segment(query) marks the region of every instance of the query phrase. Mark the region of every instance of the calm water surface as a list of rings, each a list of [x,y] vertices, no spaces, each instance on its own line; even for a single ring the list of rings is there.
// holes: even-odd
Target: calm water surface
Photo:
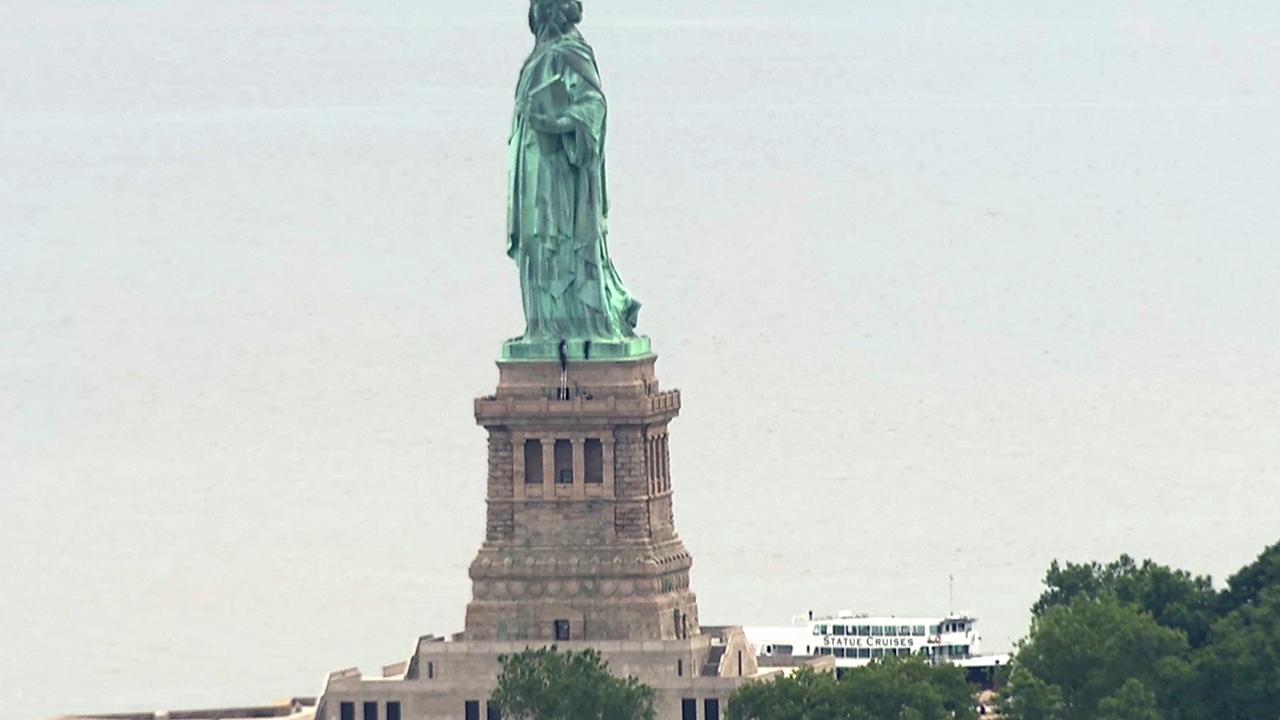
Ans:
[[[612,246],[627,284],[647,304],[641,321],[661,354],[661,380],[686,394],[672,445],[678,524],[696,560],[694,580],[705,622],[776,623],[809,608],[907,614],[945,613],[953,575],[956,606],[979,614],[989,649],[1005,649],[1020,635],[1050,559],[1106,559],[1124,551],[1222,577],[1280,538],[1280,42],[1280,13],[1271,2],[990,3],[706,2],[590,0],[584,30],[599,52],[611,105]],[[469,592],[466,571],[483,531],[484,433],[472,425],[470,399],[493,389],[499,341],[520,331],[516,273],[502,254],[505,143],[511,88],[527,46],[522,3],[15,2],[0,33],[0,697],[4,717],[259,702],[318,691],[325,672],[358,663],[369,671],[407,656],[417,635],[459,630]]]

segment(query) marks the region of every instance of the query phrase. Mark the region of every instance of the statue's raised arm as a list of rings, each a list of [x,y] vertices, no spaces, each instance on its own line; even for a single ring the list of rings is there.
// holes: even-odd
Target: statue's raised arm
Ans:
[[[605,359],[647,354],[648,342],[634,333],[640,304],[627,292],[611,260],[607,242],[607,199],[605,160],[607,105],[594,54],[577,29],[583,9],[579,0],[532,0],[528,22],[537,41],[518,78],[509,154],[508,255],[515,260],[519,274],[526,326],[524,335],[503,347],[507,359],[555,359],[563,352],[575,359]]]

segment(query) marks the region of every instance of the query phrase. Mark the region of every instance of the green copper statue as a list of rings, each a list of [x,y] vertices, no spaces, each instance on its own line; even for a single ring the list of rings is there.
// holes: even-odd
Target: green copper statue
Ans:
[[[518,267],[526,326],[525,334],[504,346],[504,359],[606,359],[648,354],[648,340],[634,333],[640,304],[628,293],[611,260],[607,243],[608,203],[605,166],[606,102],[593,52],[576,28],[583,12],[579,0],[532,0],[528,18],[536,43],[519,77],[509,152],[508,254]]]

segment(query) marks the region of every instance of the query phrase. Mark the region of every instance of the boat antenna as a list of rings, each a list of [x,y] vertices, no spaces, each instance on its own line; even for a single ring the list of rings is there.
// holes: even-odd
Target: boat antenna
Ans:
[[[949,573],[949,613],[953,615],[955,614],[954,605],[954,575]]]

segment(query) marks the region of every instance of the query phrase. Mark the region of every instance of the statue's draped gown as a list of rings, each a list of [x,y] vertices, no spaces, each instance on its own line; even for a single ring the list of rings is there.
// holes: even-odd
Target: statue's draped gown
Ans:
[[[633,337],[640,304],[629,295],[613,265],[608,251],[606,222],[608,207],[604,153],[607,109],[593,52],[574,29],[564,36],[540,42],[526,61],[517,87],[516,110],[509,145],[508,253],[518,265],[526,324],[525,341],[554,341],[563,339],[614,340]],[[566,112],[574,129],[564,133],[545,133],[533,128],[526,116],[530,93],[556,78],[561,78],[570,100]]]

